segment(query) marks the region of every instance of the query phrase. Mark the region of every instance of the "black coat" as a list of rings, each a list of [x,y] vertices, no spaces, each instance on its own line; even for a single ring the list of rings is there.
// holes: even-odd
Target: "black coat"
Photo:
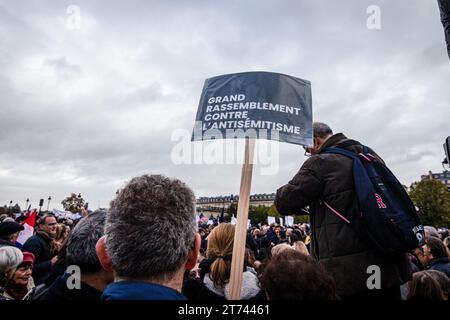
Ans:
[[[335,279],[337,288],[337,293],[341,298],[367,292],[368,291],[366,283],[371,274],[367,274],[367,268],[372,265],[379,266],[381,271],[381,289],[396,287],[410,279],[411,271],[406,254],[388,256],[379,254],[357,236],[354,230],[343,221],[330,212],[323,204],[321,200],[325,200],[335,209],[350,216],[358,212],[358,204],[354,187],[352,168],[353,164],[352,160],[344,156],[336,154],[318,154],[310,157],[302,166],[300,170],[288,184],[278,189],[275,201],[276,208],[281,214],[300,213],[302,208],[310,205],[310,219],[312,231],[311,254],[322,263]],[[336,134],[329,138],[322,147],[322,149],[333,146],[348,140],[343,134]],[[358,143],[347,147],[351,151],[362,152],[362,146]],[[382,160],[373,152],[372,154]]]
[[[188,300],[193,301],[226,301],[225,297],[217,294],[208,289],[203,282],[205,277],[210,271],[210,267],[214,260],[215,259],[203,259],[199,266],[200,270],[200,279],[194,279],[187,277],[184,280],[182,290],[182,294],[187,297]],[[264,290],[260,290],[258,294],[247,300],[250,301],[260,301],[266,300],[265,294]],[[246,266],[244,266],[243,271],[246,271]]]
[[[446,0],[438,0],[440,11],[441,17],[441,21],[443,25],[444,29],[445,37],[447,45],[447,49],[449,57],[450,57],[450,1]]]
[[[0,240],[0,247],[5,246],[15,246],[14,244],[9,241],[1,239]]]
[[[33,274],[32,274],[35,284],[38,285],[44,282],[50,274],[52,268],[51,259],[52,259],[50,245],[51,240],[46,238],[39,234],[36,234],[28,239],[22,247],[22,251],[26,252],[25,251],[33,253],[35,257],[35,263],[33,269]]]

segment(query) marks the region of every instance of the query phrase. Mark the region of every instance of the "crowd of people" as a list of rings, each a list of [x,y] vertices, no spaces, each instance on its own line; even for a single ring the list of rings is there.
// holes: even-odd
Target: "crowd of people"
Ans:
[[[73,223],[61,222],[51,214],[45,214],[39,218],[35,234],[26,241],[21,250],[15,246],[17,235],[24,227],[10,218],[4,218],[0,225],[0,252],[1,300],[32,300],[169,299],[186,299],[196,301],[217,301],[230,299],[230,279],[235,227],[229,223],[216,223],[208,225],[195,222],[193,196],[181,182],[158,176],[144,176],[135,179],[121,192],[135,191],[128,200],[121,193],[109,211],[96,211]],[[312,236],[309,224],[304,223],[290,227],[263,224],[249,229],[246,240],[245,261],[242,277],[241,299],[250,301],[270,299],[331,300],[340,299],[334,277],[322,264],[309,254]],[[450,292],[450,265],[449,260],[450,238],[447,231],[426,227],[426,245],[408,253],[410,267],[414,272],[411,279],[403,285],[401,291],[403,299],[445,300]],[[70,266],[77,266],[81,271],[79,288],[72,288],[67,284],[71,274],[65,270]],[[150,204],[141,199],[143,194],[154,200]],[[160,199],[154,196],[159,185]],[[165,189],[172,196],[167,199]],[[135,185],[146,185],[146,190]]]
[[[236,227],[230,223],[205,224],[196,220],[195,198],[192,190],[181,181],[160,175],[143,175],[132,179],[116,196],[108,209],[83,214],[83,218],[76,221],[59,219],[51,213],[43,213],[37,219],[35,232],[19,249],[16,245],[18,234],[24,229],[23,218],[1,217],[0,228],[0,300],[171,300],[218,301],[231,299],[230,278]],[[258,301],[269,300],[341,300],[372,299],[447,300],[450,290],[450,239],[448,229],[425,226],[425,245],[401,254],[380,254],[361,239],[343,222],[325,211],[319,199],[329,199],[330,204],[353,210],[355,197],[350,180],[344,180],[351,168],[343,159],[335,155],[320,155],[307,160],[294,179],[278,190],[275,203],[280,212],[287,212],[309,206],[310,223],[296,224],[290,227],[262,222],[257,226],[250,226],[247,233],[240,296],[242,300]],[[314,131],[314,147],[308,150],[312,155],[319,154],[321,148],[348,140],[343,134],[334,135],[329,127],[315,122]],[[367,285],[368,279],[367,266],[377,265],[381,271],[380,287],[374,289]],[[335,184],[328,185],[334,178],[343,180]],[[357,150],[360,145],[352,144]]]

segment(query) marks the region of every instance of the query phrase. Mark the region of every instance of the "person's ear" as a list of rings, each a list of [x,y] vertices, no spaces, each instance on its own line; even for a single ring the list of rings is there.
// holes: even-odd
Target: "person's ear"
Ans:
[[[314,144],[314,149],[318,150],[320,147],[320,142],[318,138],[314,138],[313,140]]]
[[[201,244],[201,237],[199,233],[196,233],[195,235],[193,247],[189,250],[188,254],[188,258],[185,267],[186,270],[190,270],[194,268],[197,263],[197,261]]]
[[[105,271],[112,272],[113,272],[113,269],[112,264],[106,249],[105,238],[105,236],[103,236],[97,241],[96,248],[96,252],[97,256],[99,259],[100,263]]]

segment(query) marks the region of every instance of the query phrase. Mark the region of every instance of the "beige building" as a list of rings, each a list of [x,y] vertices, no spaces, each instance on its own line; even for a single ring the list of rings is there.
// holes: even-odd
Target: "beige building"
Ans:
[[[227,210],[231,204],[237,205],[239,200],[239,196],[235,196],[231,195],[231,196],[204,197],[198,198],[196,204],[197,210],[210,214],[216,215],[221,212],[222,208]],[[275,197],[275,193],[270,194],[258,194],[250,195],[250,206],[264,206],[269,207],[273,205]]]
[[[421,181],[428,180],[436,180],[440,181],[447,186],[447,188],[450,192],[450,171],[445,171],[438,173],[433,173],[432,171],[428,171],[430,172],[426,175],[422,175],[421,177]],[[413,189],[417,184],[417,182],[411,185],[411,189]]]

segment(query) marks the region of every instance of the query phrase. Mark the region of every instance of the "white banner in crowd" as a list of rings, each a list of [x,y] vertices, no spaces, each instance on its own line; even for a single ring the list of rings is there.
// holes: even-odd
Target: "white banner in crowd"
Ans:
[[[279,219],[280,221],[280,225],[283,226],[284,226],[283,222],[283,218],[280,217]]]
[[[292,216],[285,216],[286,227],[287,226],[293,226],[294,224],[294,217]]]
[[[53,209],[52,211],[54,215],[58,218],[67,218],[72,220],[76,220],[82,218],[82,216],[81,215],[77,213],[73,213],[69,211],[64,211],[56,209]]]
[[[276,222],[275,217],[269,216],[266,218],[268,219],[268,223],[269,225],[277,223]]]

